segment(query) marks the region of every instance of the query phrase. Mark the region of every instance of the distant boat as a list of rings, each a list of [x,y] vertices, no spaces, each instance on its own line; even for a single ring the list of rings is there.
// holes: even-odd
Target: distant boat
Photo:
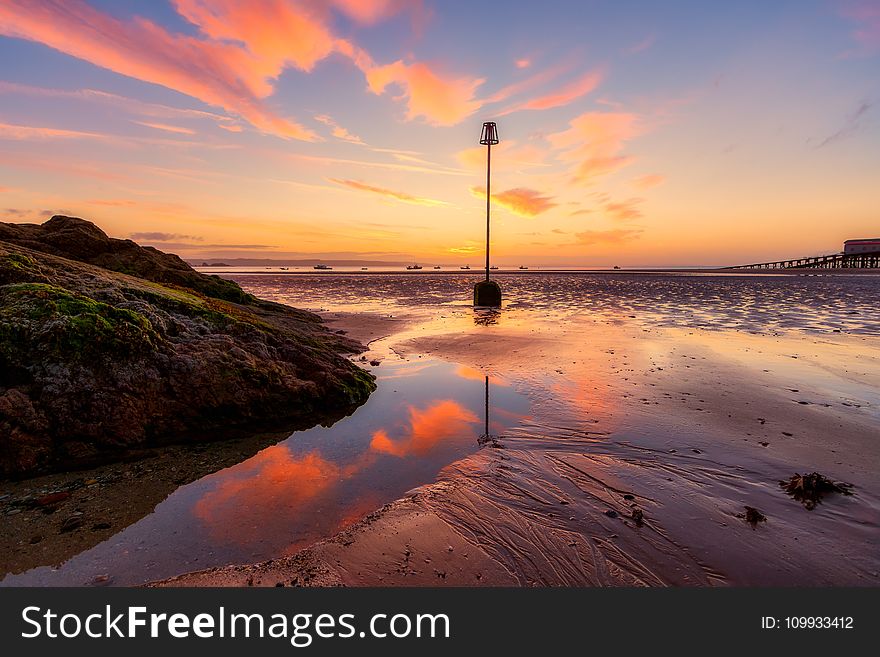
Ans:
[[[366,267],[362,267],[361,270],[364,271],[368,270],[368,268]]]
[[[434,266],[433,270],[439,270],[442,268],[439,266]]]
[[[523,265],[518,268],[521,270],[527,270],[528,268],[529,267]]]
[[[423,269],[422,266],[421,266],[417,264],[413,264],[406,267],[407,270],[419,270]]]
[[[289,270],[289,267],[280,267],[281,270],[285,271]]]
[[[317,270],[332,270],[332,267],[322,264],[318,264],[313,267],[313,268]]]
[[[615,270],[619,270],[622,269],[618,266],[616,265],[612,268]]]
[[[500,268],[497,266],[492,266],[491,265],[490,270],[497,270]]]
[[[459,267],[462,270],[470,270],[471,268],[467,265]]]

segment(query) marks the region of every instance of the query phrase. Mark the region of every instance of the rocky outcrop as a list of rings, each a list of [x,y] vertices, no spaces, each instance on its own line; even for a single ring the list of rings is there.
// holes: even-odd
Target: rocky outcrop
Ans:
[[[152,247],[143,247],[132,241],[110,238],[99,228],[90,222],[78,218],[56,215],[42,225],[0,223],[0,240],[29,249],[90,264],[113,271],[143,278],[154,282],[187,287],[209,297],[242,303],[254,301],[251,296],[243,292],[236,283],[214,276],[209,276],[197,272],[177,255],[165,253]]]
[[[41,226],[0,224],[0,477],[19,477],[116,458],[130,449],[165,442],[199,441],[228,436],[235,432],[305,426],[335,421],[364,401],[374,388],[373,377],[341,355],[361,351],[361,345],[329,331],[317,315],[252,298],[231,281],[202,275],[175,256],[108,237],[90,222],[67,217],[55,217]]]

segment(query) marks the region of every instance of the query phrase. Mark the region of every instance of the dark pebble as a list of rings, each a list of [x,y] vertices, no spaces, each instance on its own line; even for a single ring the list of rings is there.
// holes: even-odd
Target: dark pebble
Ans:
[[[615,518],[618,517],[618,513],[616,511],[612,510],[607,510],[603,513],[605,513],[605,515],[611,518]]]

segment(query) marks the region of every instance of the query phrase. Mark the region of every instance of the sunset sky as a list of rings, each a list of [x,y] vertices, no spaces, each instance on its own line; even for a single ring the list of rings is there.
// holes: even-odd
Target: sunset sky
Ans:
[[[840,251],[843,239],[880,235],[880,0],[794,0],[730,2],[355,0],[0,0],[0,221],[41,222],[56,212],[83,216],[116,237],[126,237],[192,258],[357,258],[479,265],[484,250],[485,148],[477,145],[482,121],[496,120],[502,143],[493,149],[493,253],[498,264],[612,266],[722,265]]]

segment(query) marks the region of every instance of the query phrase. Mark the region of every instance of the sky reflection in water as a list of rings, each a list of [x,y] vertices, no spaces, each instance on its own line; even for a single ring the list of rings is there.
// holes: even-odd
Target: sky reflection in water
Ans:
[[[71,559],[57,570],[43,567],[5,578],[4,585],[77,585],[90,583],[96,576],[109,574],[113,584],[136,584],[199,569],[241,561],[257,561],[288,554],[319,539],[324,538],[418,485],[435,480],[440,469],[480,447],[479,438],[484,434],[486,376],[482,372],[440,361],[388,363],[376,369],[380,386],[363,407],[331,427],[318,427],[300,432],[238,464],[178,489],[149,515],[103,543]],[[498,435],[528,415],[527,400],[494,375],[491,379],[490,433]]]

